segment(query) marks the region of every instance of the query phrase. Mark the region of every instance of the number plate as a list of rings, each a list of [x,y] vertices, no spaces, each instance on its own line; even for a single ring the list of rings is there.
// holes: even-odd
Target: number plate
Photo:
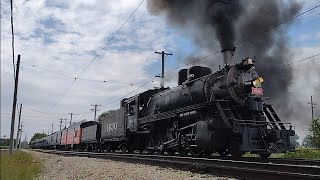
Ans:
[[[263,89],[261,88],[252,88],[252,94],[259,95],[263,95]]]

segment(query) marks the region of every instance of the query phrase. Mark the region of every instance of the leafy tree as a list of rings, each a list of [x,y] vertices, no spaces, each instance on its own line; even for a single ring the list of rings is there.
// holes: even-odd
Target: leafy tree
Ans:
[[[9,139],[4,138],[0,138],[0,146],[9,146],[10,139],[8,138]]]
[[[309,133],[306,137],[304,141],[305,144],[311,146],[311,147],[320,148],[320,119],[315,119],[310,123],[309,128]]]
[[[311,136],[309,135],[308,135],[303,139],[302,144],[303,146],[307,147],[311,147],[312,146],[311,142],[310,138],[311,140]]]
[[[299,139],[299,137],[296,133],[295,135],[290,137],[290,143],[295,146],[299,146],[300,145],[298,141]]]
[[[111,111],[105,111],[107,112],[103,112],[103,113],[99,115],[98,119],[98,123],[99,121],[101,124],[102,119],[103,119],[110,115]]]
[[[31,139],[30,142],[32,142],[32,141],[48,136],[46,134],[42,133],[35,133]]]

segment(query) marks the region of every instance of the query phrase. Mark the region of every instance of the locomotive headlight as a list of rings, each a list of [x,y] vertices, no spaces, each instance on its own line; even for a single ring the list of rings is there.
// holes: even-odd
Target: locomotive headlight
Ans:
[[[265,81],[264,80],[262,77],[260,77],[258,78],[261,83]]]
[[[261,87],[262,83],[264,80],[262,77],[258,77],[258,78],[252,81],[253,86],[257,88],[260,87]]]

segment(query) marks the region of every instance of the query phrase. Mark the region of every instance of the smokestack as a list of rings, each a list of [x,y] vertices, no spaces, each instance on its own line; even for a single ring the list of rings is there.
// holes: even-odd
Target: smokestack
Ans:
[[[223,56],[224,62],[225,65],[229,65],[234,64],[234,57],[235,47],[232,49],[223,49],[221,52]]]

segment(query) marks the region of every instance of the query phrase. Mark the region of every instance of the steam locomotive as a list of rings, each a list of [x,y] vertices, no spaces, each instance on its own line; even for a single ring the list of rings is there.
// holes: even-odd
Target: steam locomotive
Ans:
[[[225,66],[213,73],[209,67],[195,66],[188,69],[181,69],[178,74],[178,86],[173,88],[164,88],[152,89],[122,100],[119,109],[110,111],[108,116],[102,119],[99,123],[91,121],[80,123],[31,143],[32,148],[46,148],[67,149],[96,150],[132,152],[136,151],[152,153],[162,153],[199,156],[216,152],[223,156],[230,154],[234,157],[238,157],[247,152],[258,154],[264,158],[269,157],[272,153],[285,152],[294,150],[294,146],[290,144],[290,139],[295,133],[292,124],[282,122],[271,105],[265,102],[263,96],[263,78],[259,76],[255,69],[253,59],[245,58],[239,63],[232,65],[234,49],[228,49],[223,51]]]

